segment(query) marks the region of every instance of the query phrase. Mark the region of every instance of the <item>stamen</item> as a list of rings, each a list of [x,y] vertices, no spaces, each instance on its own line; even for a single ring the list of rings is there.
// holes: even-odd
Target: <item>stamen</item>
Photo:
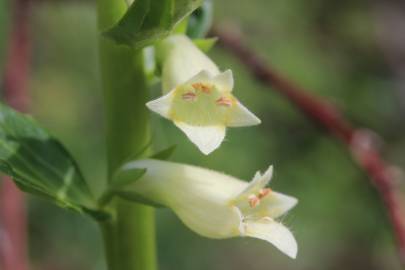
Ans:
[[[212,88],[211,86],[201,83],[193,83],[192,86],[195,90],[199,90],[205,93],[209,94],[211,92]]]
[[[211,91],[211,87],[207,85],[202,84],[201,86],[201,90],[205,93],[210,93]]]
[[[223,106],[228,107],[232,106],[232,100],[229,98],[224,97],[220,97],[220,98],[216,100],[216,104],[220,106]]]
[[[271,192],[271,189],[269,188],[263,188],[265,189],[261,189],[257,194],[258,195],[253,194],[249,195],[248,198],[248,202],[251,208],[254,208],[260,204],[261,199],[262,199],[266,196]]]
[[[194,101],[196,98],[196,94],[192,92],[188,92],[182,95],[182,99],[188,101]]]
[[[254,208],[260,204],[260,199],[255,195],[253,194],[249,196],[248,199],[249,204],[251,208]]]
[[[261,189],[258,194],[258,198],[261,199],[268,195],[271,191],[271,189],[269,188],[264,188],[266,189]]]

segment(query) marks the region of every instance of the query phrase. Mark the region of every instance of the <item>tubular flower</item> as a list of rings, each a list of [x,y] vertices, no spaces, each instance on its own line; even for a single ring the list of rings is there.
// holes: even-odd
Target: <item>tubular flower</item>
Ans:
[[[221,73],[216,65],[185,36],[178,35],[171,37],[164,41],[160,47],[162,52],[162,80],[163,96],[146,104],[149,109],[174,122],[204,154],[208,154],[220,146],[225,137],[226,127],[236,127],[256,125],[260,123],[259,119],[238,101],[232,94],[234,84],[231,69]]]
[[[220,239],[241,236],[245,236],[257,238],[270,242],[290,257],[295,258],[297,251],[297,245],[293,235],[285,226],[274,220],[293,208],[297,202],[295,198],[275,192],[266,187],[272,176],[272,167],[270,166],[264,174],[257,172],[252,181],[248,183],[227,175],[218,172],[189,165],[149,159],[131,162],[124,165],[123,170],[146,169],[146,173],[129,187],[129,191],[151,202],[171,208],[187,227],[203,236]]]

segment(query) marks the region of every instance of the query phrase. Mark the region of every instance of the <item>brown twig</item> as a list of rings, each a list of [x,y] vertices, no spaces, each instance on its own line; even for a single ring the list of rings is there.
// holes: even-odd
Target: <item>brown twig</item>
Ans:
[[[29,70],[30,56],[29,24],[30,6],[30,0],[17,0],[13,1],[13,9],[12,28],[10,34],[7,59],[4,76],[4,100],[10,105],[16,109],[22,111],[26,111],[28,106],[27,83]],[[9,177],[3,177],[0,193],[0,269],[7,270],[24,270],[28,269],[27,251],[27,240],[26,213],[23,194],[17,188]]]
[[[311,120],[328,131],[332,135],[337,138],[345,144],[353,155],[354,158],[367,174],[378,191],[386,208],[394,230],[399,249],[401,259],[405,264],[405,224],[403,206],[398,190],[395,185],[395,176],[391,168],[382,158],[378,150],[372,142],[373,141],[369,133],[361,129],[354,128],[342,115],[337,108],[328,102],[311,94],[282,76],[261,59],[251,50],[242,43],[240,38],[236,35],[216,29],[213,29],[211,33],[215,36],[219,37],[219,43],[243,63],[256,79],[266,85],[270,86],[289,100],[307,116]]]

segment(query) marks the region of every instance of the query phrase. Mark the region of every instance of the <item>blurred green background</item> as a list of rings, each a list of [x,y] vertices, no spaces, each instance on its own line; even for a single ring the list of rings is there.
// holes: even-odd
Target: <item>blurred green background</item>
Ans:
[[[345,148],[311,123],[287,101],[269,88],[260,85],[252,79],[244,67],[228,53],[219,47],[209,53],[223,69],[230,68],[234,71],[236,80],[235,95],[263,120],[258,127],[230,129],[223,146],[208,157],[204,156],[170,123],[152,114],[154,143],[158,149],[178,143],[173,160],[194,164],[219,170],[249,181],[257,169],[263,170],[270,164],[276,165],[272,188],[299,198],[300,204],[281,220],[295,233],[299,246],[298,259],[292,260],[262,241],[244,238],[225,240],[211,240],[200,237],[184,227],[169,209],[157,209],[158,252],[160,269],[192,270],[285,269],[400,269],[390,225],[378,196],[364,173],[358,168]],[[384,25],[381,6],[394,3],[390,1],[282,0],[222,0],[215,2],[215,24],[243,32],[245,43],[253,48],[274,67],[315,94],[326,97],[344,111],[346,116],[354,123],[372,129],[382,136],[385,157],[400,168],[405,168],[405,108],[394,66],[389,60],[379,32]],[[78,160],[96,194],[102,190],[106,173],[102,99],[98,75],[96,17],[94,3],[90,1],[49,1],[35,1],[31,23],[33,44],[30,88],[32,99],[32,112],[41,123],[64,142]],[[34,269],[48,270],[81,269],[85,270],[105,269],[102,245],[97,225],[89,219],[58,208],[36,198],[30,198],[30,255]],[[0,8],[0,33],[7,32],[6,19],[8,12]],[[4,35],[2,34],[0,58],[3,64]]]

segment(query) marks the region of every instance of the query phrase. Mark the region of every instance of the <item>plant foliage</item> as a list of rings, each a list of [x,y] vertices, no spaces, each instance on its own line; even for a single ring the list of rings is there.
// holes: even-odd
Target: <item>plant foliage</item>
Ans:
[[[135,0],[121,19],[112,28],[107,30],[104,34],[118,43],[134,47],[138,49],[142,48],[150,44],[169,35],[176,25],[183,19],[190,14],[202,4],[203,0]]]

